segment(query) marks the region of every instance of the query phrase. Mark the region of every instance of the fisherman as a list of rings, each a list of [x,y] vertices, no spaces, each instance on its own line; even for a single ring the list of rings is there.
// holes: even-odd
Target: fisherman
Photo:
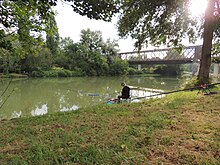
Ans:
[[[119,103],[121,99],[129,99],[130,97],[130,89],[126,84],[124,81],[123,83],[121,83],[122,88],[123,86],[122,90],[121,95],[118,96],[118,103]]]

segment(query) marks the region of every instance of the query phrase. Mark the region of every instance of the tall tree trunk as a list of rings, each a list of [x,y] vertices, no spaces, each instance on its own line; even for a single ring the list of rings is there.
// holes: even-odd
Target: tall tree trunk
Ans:
[[[208,0],[208,3],[207,8],[205,14],[204,29],[203,40],[202,53],[200,66],[198,78],[200,84],[208,83],[209,79],[209,75],[211,62],[211,56],[212,42],[214,30],[214,24],[213,26],[214,20],[214,12],[215,0]]]

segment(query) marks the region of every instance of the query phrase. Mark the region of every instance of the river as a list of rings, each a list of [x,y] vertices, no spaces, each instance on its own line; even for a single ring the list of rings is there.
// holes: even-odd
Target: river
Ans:
[[[134,76],[132,77],[90,77],[62,78],[55,78],[33,79],[13,79],[12,81],[9,79],[0,79],[0,106],[2,106],[0,109],[0,119],[6,119],[30,116],[34,116],[57,112],[62,111],[67,111],[76,110],[82,107],[86,107],[104,103],[111,98],[116,98],[120,94],[121,88],[120,84],[125,81],[128,85],[138,87],[155,89],[167,91],[179,89],[181,83],[184,82],[184,79],[159,77],[143,77]],[[134,92],[130,94],[134,97],[143,96],[143,91],[142,93]],[[10,82],[10,84],[6,92],[4,93],[4,91],[7,87]],[[1,96],[3,92],[4,94],[5,95]]]

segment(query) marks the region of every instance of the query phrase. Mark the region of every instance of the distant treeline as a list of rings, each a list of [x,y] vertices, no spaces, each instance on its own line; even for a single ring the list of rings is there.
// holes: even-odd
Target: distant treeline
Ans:
[[[79,42],[75,43],[69,38],[60,38],[58,32],[51,35],[48,34],[45,42],[41,37],[35,38],[30,36],[25,39],[21,40],[19,34],[7,35],[2,29],[0,32],[0,50],[0,73],[6,75],[10,73],[25,74],[31,77],[61,77],[84,76],[111,76],[130,75],[148,73],[164,74],[169,73],[173,75],[179,74],[179,70],[177,65],[171,68],[164,65],[154,66],[145,66],[142,71],[138,71],[134,66],[132,67],[125,61],[117,57],[118,49],[118,45],[116,41],[108,39],[107,41],[103,41],[102,35],[100,31],[92,31],[88,29],[81,31],[81,37]]]

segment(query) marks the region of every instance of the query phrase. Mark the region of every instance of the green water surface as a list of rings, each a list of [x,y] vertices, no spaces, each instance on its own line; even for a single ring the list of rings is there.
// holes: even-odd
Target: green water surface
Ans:
[[[167,78],[143,76],[142,77],[135,76],[131,77],[82,77],[73,78],[33,79],[13,79],[9,87],[2,97],[0,97],[0,106],[4,103],[0,110],[0,119],[5,119],[21,117],[28,116],[33,116],[40,115],[62,111],[67,111],[76,110],[83,107],[91,106],[105,103],[108,99],[112,98],[116,98],[120,93],[121,88],[120,84],[124,81],[129,85],[139,87],[157,89],[168,91],[178,89],[180,85],[183,81],[183,79],[173,78]],[[11,80],[9,79],[2,79],[0,82],[0,95],[2,94]],[[132,97],[137,97],[138,93],[133,92],[134,96]],[[140,93],[141,96],[147,93]],[[7,99],[5,103],[4,102]]]

